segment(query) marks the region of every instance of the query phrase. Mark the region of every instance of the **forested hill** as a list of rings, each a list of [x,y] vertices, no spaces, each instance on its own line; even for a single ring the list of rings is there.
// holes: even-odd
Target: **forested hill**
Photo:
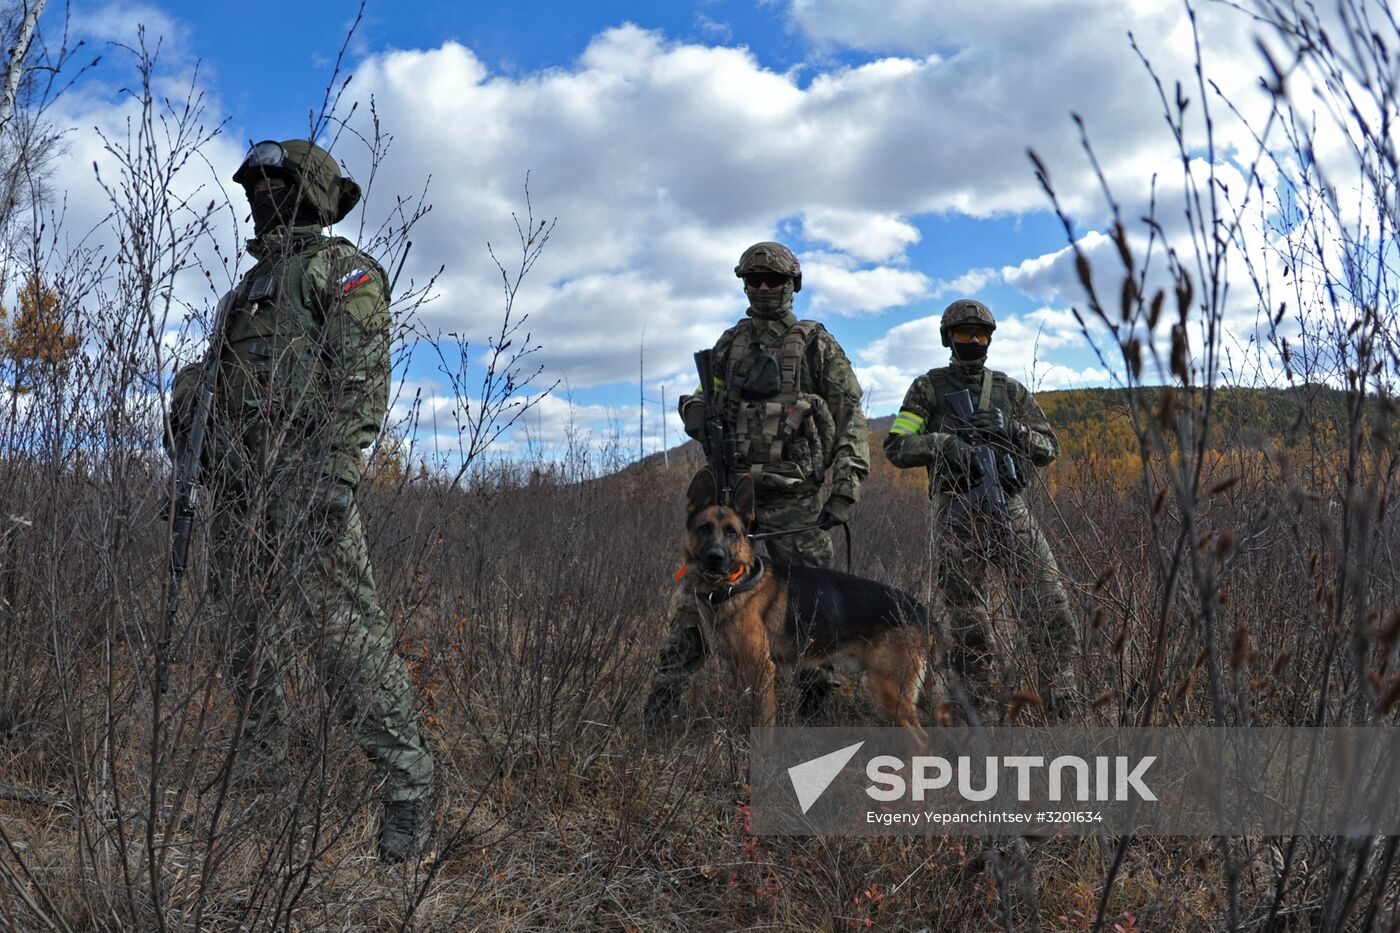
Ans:
[[[1282,389],[1266,388],[1216,388],[1212,398],[1211,446],[1215,448],[1258,448],[1269,443],[1290,446],[1299,442],[1307,432],[1326,430],[1329,444],[1339,440],[1340,429],[1345,423],[1346,393],[1320,385],[1304,385]],[[1127,389],[1091,388],[1037,392],[1035,396],[1060,439],[1063,457],[1076,458],[1089,454],[1115,458],[1137,454],[1138,447],[1130,416]],[[879,461],[882,442],[894,419],[893,412],[868,420],[872,455]],[[700,462],[699,446],[690,441],[671,451],[671,457],[679,455],[684,463]],[[1142,389],[1152,411],[1160,405],[1162,388]],[[661,453],[646,457],[646,465],[660,464]]]
[[[1318,385],[1304,385],[1282,389],[1266,388],[1216,388],[1211,398],[1211,446],[1217,448],[1247,447],[1256,448],[1268,443],[1292,445],[1319,423],[1333,428],[1345,423],[1346,393]],[[1063,452],[1071,457],[1091,453],[1110,456],[1120,456],[1137,452],[1138,446],[1131,422],[1128,390],[1096,388],[1040,392],[1036,397],[1059,436]],[[1158,408],[1163,390],[1152,388],[1143,390],[1153,412]]]

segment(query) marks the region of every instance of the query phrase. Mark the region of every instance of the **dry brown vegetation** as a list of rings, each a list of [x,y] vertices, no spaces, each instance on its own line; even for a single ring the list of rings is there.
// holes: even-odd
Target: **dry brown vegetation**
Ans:
[[[147,91],[142,121],[114,147],[124,171],[109,183],[116,255],[63,246],[40,197],[7,200],[5,281],[42,281],[64,354],[0,359],[0,387],[24,385],[0,399],[0,925],[15,929],[619,929],[1394,929],[1400,922],[1397,838],[802,838],[754,836],[749,826],[745,711],[714,664],[695,680],[684,734],[651,740],[640,729],[640,702],[664,631],[692,456],[624,468],[618,444],[575,448],[558,463],[486,459],[492,439],[520,412],[530,356],[510,304],[548,235],[530,214],[522,221],[520,262],[506,274],[502,330],[483,348],[433,343],[460,399],[461,455],[426,471],[381,452],[361,495],[380,593],[412,675],[438,768],[431,852],[418,864],[386,867],[373,859],[377,786],[302,652],[282,672],[293,701],[292,786],[256,800],[228,785],[240,715],[229,688],[227,613],[209,584],[207,530],[199,540],[178,626],[171,692],[153,689],[171,528],[159,504],[171,480],[158,444],[169,365],[160,334],[181,318],[199,336],[213,300],[178,301],[177,275],[200,266],[211,208],[171,201],[172,179],[210,135],[196,105],[158,104]],[[1395,520],[1397,324],[1392,300],[1395,155],[1386,138],[1359,136],[1364,217],[1338,208],[1279,87],[1277,113],[1300,157],[1289,190],[1313,212],[1280,219],[1277,204],[1217,203],[1210,177],[1187,177],[1188,236],[1166,249],[1151,219],[1136,234],[1108,197],[1122,269],[1081,268],[1085,334],[1122,381],[1108,417],[1082,420],[1083,397],[1054,400],[1074,436],[1064,459],[1032,490],[1082,622],[1079,723],[1395,726],[1400,697],[1400,539]],[[1278,238],[1291,269],[1311,268],[1326,288],[1255,277],[1266,347],[1287,369],[1278,392],[1231,396],[1219,390],[1226,248],[1247,233],[1249,210],[1298,234]],[[926,503],[920,477],[877,463],[854,519],[855,571],[929,595]],[[1375,63],[1400,44],[1393,27],[1323,44],[1304,10],[1261,2],[1285,72],[1347,70],[1349,93],[1371,93],[1390,115],[1398,98]],[[364,240],[393,269],[421,204],[409,203]],[[1030,680],[1020,632],[999,603],[1004,685]],[[831,722],[877,722],[863,690],[850,686],[827,710]],[[1212,100],[1205,83],[1162,100],[1173,125]],[[410,283],[395,306],[406,337],[419,338],[414,309],[431,284]],[[1309,248],[1361,223],[1342,259]],[[1165,291],[1143,271],[1149,260],[1168,275]],[[200,528],[211,529],[216,498],[204,504]],[[42,139],[42,121],[30,106],[27,127]],[[135,49],[136,66],[149,78],[150,56]]]
[[[99,491],[72,490],[56,513],[32,510],[4,570],[7,617],[5,781],[71,799],[61,807],[6,802],[0,810],[14,883],[37,902],[33,913],[12,887],[6,908],[25,927],[46,916],[78,929],[151,926],[156,909],[171,927],[232,928],[610,929],[849,928],[873,919],[883,928],[985,928],[1027,925],[1035,916],[1046,929],[1091,929],[1117,839],[762,839],[746,831],[747,727],[717,664],[696,680],[689,730],[671,740],[651,742],[640,732],[639,703],[664,627],[688,466],[627,471],[597,481],[561,482],[502,466],[465,491],[431,479],[365,497],[384,605],[395,614],[439,764],[433,856],[410,869],[374,862],[371,776],[300,662],[293,666],[295,787],[260,802],[180,790],[216,781],[237,715],[207,651],[181,651],[175,703],[196,706],[204,721],[168,741],[152,835],[161,860],[158,890],[144,871],[150,743],[149,666],[139,640],[116,637],[104,652],[101,619],[136,626],[158,614],[163,565],[158,521],[142,520],[142,542],[124,557],[130,606],[118,609],[93,574],[92,552],[44,547],[42,528],[73,536],[108,510]],[[1221,560],[1214,661],[1199,660],[1200,626],[1186,607],[1157,633],[1162,581],[1147,558],[1154,550],[1146,504],[1082,461],[1059,464],[1059,492],[1042,502],[1085,621],[1084,693],[1100,697],[1088,722],[1134,722],[1149,688],[1144,674],[1158,645],[1167,657],[1158,721],[1216,722],[1206,663],[1217,663],[1226,722],[1287,725],[1343,717],[1364,688],[1334,656],[1344,642],[1327,563],[1337,541],[1321,531],[1328,497],[1311,495],[1312,486],[1224,459],[1210,485],[1243,476],[1203,504],[1203,555],[1216,556],[1227,533],[1241,543]],[[1311,928],[1329,908],[1337,871],[1360,873],[1352,913],[1394,921],[1392,844],[1305,839],[1138,839],[1128,845],[1105,913],[1111,924],[1154,930],[1220,926],[1233,894],[1242,922],[1254,927],[1274,910],[1289,928]],[[868,486],[855,522],[856,571],[907,586],[921,578],[924,536],[922,490],[875,481]],[[879,721],[863,690],[848,688],[830,708],[831,721]],[[1395,640],[1394,615],[1373,620],[1381,692],[1394,697],[1395,672],[1380,662]],[[40,475],[5,474],[8,501],[41,502]],[[1006,678],[1029,676],[1009,623]],[[1392,573],[1373,577],[1377,605],[1396,606]],[[1158,526],[1173,535],[1181,523],[1164,506]],[[67,634],[56,644],[34,635],[55,628]]]

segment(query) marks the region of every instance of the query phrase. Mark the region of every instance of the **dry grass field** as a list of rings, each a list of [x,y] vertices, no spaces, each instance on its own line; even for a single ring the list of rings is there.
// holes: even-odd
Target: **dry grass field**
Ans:
[[[392,615],[439,765],[431,853],[419,865],[384,867],[372,857],[378,814],[371,774],[300,656],[284,672],[293,701],[293,786],[253,801],[220,784],[237,715],[220,652],[220,615],[200,579],[192,582],[173,686],[155,721],[147,650],[165,579],[154,480],[126,485],[135,492],[118,527],[108,477],[75,469],[62,477],[8,464],[0,472],[10,517],[0,578],[6,651],[0,663],[0,774],[7,789],[33,791],[35,800],[0,800],[0,919],[17,929],[952,929],[1094,929],[1111,868],[1106,929],[1390,927],[1399,919],[1393,839],[873,839],[756,837],[748,829],[745,713],[716,662],[695,679],[685,733],[657,740],[642,733],[639,710],[671,595],[691,453],[576,482],[559,470],[502,465],[480,473],[465,491],[428,478],[372,484],[364,496],[383,605]],[[1138,721],[1151,694],[1154,722],[1264,725],[1393,721],[1396,690],[1395,520],[1387,513],[1373,529],[1374,569],[1355,581],[1341,567],[1346,542],[1331,459],[1320,450],[1311,469],[1297,443],[1288,456],[1243,449],[1213,452],[1190,541],[1170,501],[1156,509],[1137,481],[1090,457],[1062,461],[1036,494],[1083,624],[1082,693],[1093,702],[1080,721],[1109,725]],[[878,462],[854,521],[855,570],[926,595],[926,507],[922,484]],[[1215,569],[1209,594],[1188,577],[1169,598],[1172,542]],[[877,711],[854,683],[828,707],[830,722],[879,722]],[[1030,675],[1013,619],[999,611],[1007,683]],[[1342,584],[1363,588],[1372,611],[1354,620]],[[1356,678],[1352,651],[1362,650],[1374,684]],[[1170,457],[1148,465],[1169,473]],[[1040,721],[1033,705],[1017,717]]]

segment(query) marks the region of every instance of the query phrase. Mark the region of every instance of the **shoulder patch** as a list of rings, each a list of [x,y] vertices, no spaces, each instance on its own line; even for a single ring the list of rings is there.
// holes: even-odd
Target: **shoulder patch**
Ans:
[[[372,277],[368,269],[357,266],[337,280],[338,291],[342,295],[347,294],[356,288],[369,282]]]

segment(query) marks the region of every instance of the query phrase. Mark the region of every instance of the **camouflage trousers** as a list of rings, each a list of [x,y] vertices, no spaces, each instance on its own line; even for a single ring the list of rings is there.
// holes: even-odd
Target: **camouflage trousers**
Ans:
[[[667,635],[652,677],[652,695],[664,692],[677,697],[683,691],[691,677],[704,663],[710,652],[705,640],[693,589],[683,584],[674,605]],[[758,532],[810,527],[816,524],[824,504],[818,490],[803,495],[757,499],[756,518],[751,531]],[[782,564],[813,567],[829,567],[832,561],[833,545],[829,532],[816,529],[795,534],[766,539],[763,543],[771,560]],[[827,677],[819,672],[799,668],[797,678],[804,705],[810,712],[819,704],[831,687]]]
[[[431,791],[433,761],[420,732],[405,663],[393,650],[393,638],[385,615],[378,605],[367,545],[351,486],[330,479],[327,491],[312,496],[281,494],[258,506],[242,498],[223,510],[216,525],[220,597],[231,613],[231,659],[240,708],[244,712],[244,753],[264,762],[284,763],[288,754],[289,710],[284,682],[288,655],[306,649],[333,708],[378,771],[387,801],[420,800]]]
[[[942,597],[948,625],[948,657],[951,667],[959,673],[972,700],[990,697],[990,674],[994,663],[987,593],[988,575],[995,569],[1004,574],[1015,617],[1036,667],[1036,689],[1048,706],[1073,691],[1074,661],[1080,649],[1079,636],[1050,544],[1021,495],[1010,498],[1010,533],[998,534],[996,528],[981,520],[969,525],[955,525],[949,518],[946,496],[934,500],[936,585]]]

